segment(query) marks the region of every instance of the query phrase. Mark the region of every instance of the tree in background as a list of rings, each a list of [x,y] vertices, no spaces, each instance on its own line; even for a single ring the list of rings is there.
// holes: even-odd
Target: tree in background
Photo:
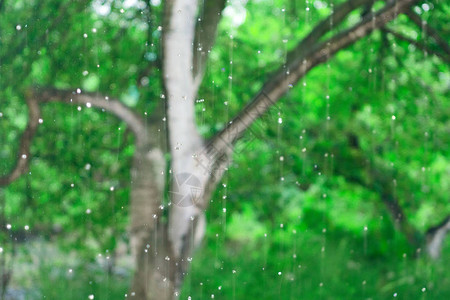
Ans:
[[[11,50],[4,50],[1,65],[10,73],[2,81],[2,87],[8,88],[3,96],[18,94],[26,100],[28,111],[28,121],[17,151],[17,160],[11,171],[0,178],[0,186],[7,186],[27,172],[32,155],[32,139],[42,121],[40,103],[59,102],[76,105],[77,109],[96,107],[115,116],[133,137],[129,212],[130,216],[129,239],[135,262],[135,274],[129,294],[138,299],[171,299],[177,297],[192,258],[194,248],[199,244],[205,233],[205,213],[216,187],[229,167],[236,144],[245,132],[309,72],[341,51],[376,30],[381,30],[426,50],[448,63],[449,47],[439,33],[423,22],[410,7],[416,2],[409,0],[387,1],[373,6],[373,0],[352,0],[332,6],[330,15],[320,21],[288,52],[282,65],[276,70],[264,76],[265,80],[249,98],[244,107],[219,130],[206,139],[197,125],[196,101],[208,67],[215,68],[207,63],[215,41],[216,31],[226,4],[224,0],[216,1],[172,0],[165,1],[163,10],[152,12],[152,4],[148,2],[136,11],[136,16],[128,16],[128,22],[133,23],[144,14],[149,27],[144,56],[136,57],[133,65],[146,64],[141,68],[121,67],[138,79],[136,86],[147,85],[163,93],[149,92],[147,96],[160,98],[138,109],[132,109],[134,90],[128,91],[128,103],[106,95],[118,93],[115,86],[130,74],[115,74],[102,95],[99,91],[87,92],[71,83],[70,74],[48,74],[49,78],[37,84],[23,75],[24,82],[18,82],[12,77],[16,68],[21,74],[32,74],[46,69],[70,68],[73,39],[67,40],[63,29],[64,17],[75,13],[73,23],[90,17],[88,13],[76,14],[90,5],[89,0],[78,3],[47,1],[37,3],[33,9],[34,26],[15,28],[16,31],[29,30],[27,37],[14,41],[11,33],[5,40],[12,44]],[[339,147],[335,152],[337,163],[336,172],[350,180],[377,192],[401,230],[416,249],[422,246],[423,238],[408,221],[382,165],[376,162],[369,168],[360,168],[362,175],[355,174],[350,167],[363,165],[366,160],[358,138],[350,131],[345,138],[352,151],[339,154]],[[403,13],[431,37],[433,45],[412,41],[400,34],[387,28],[387,24]],[[428,233],[428,250],[432,256],[436,256],[449,225],[448,219]],[[89,63],[108,70],[120,63],[101,53]],[[99,50],[107,52],[109,42],[116,42],[126,30],[121,27]],[[48,24],[37,23],[43,6],[48,10]],[[21,3],[4,7],[2,0],[3,13],[20,9]],[[14,58],[15,53],[25,51],[26,58],[21,61]],[[44,45],[53,39],[58,42],[55,47]],[[73,58],[77,64],[92,58]],[[91,167],[80,162],[80,166],[87,170]],[[95,31],[82,34],[85,39]],[[88,51],[90,45],[84,45],[80,47]],[[162,25],[154,29],[158,19]],[[91,81],[100,80],[100,77],[91,77]],[[161,80],[147,81],[160,76]],[[135,55],[132,48],[127,55]],[[154,32],[163,36],[154,38]],[[234,62],[229,60],[230,69]]]

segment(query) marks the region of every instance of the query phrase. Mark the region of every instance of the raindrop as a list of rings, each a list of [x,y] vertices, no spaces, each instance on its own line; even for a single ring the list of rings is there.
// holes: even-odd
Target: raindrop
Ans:
[[[43,119],[41,118],[40,117],[38,121],[40,125],[41,124],[43,123]]]
[[[29,225],[25,225],[24,228],[27,232],[30,228]]]
[[[91,294],[87,297],[91,300],[94,299],[94,295],[92,294]]]
[[[16,27],[16,30],[20,31],[22,28],[20,24],[19,23]]]
[[[86,214],[91,214],[91,209],[87,208],[89,209],[86,209]]]

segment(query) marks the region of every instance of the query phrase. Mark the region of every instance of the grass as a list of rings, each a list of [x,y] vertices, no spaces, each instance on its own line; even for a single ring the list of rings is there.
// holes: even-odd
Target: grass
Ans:
[[[375,256],[370,254],[371,244],[376,245],[375,241],[369,240],[365,242],[358,238],[351,239],[346,235],[307,231],[299,231],[295,234],[287,230],[281,230],[263,237],[249,237],[246,241],[227,238],[225,242],[214,234],[209,234],[203,247],[194,256],[191,272],[186,278],[180,299],[255,299],[425,299],[450,299],[450,277],[447,272],[450,261],[450,243],[448,239],[441,259],[437,263],[424,258],[413,258],[401,253],[402,249],[393,242],[390,254]],[[47,257],[40,265],[28,282],[26,299],[61,299],[70,300],[89,299],[89,295],[95,295],[95,300],[102,299],[107,300],[124,299],[128,289],[130,276],[109,275],[104,269],[95,264],[79,265],[71,268],[65,260],[58,257],[58,263]]]

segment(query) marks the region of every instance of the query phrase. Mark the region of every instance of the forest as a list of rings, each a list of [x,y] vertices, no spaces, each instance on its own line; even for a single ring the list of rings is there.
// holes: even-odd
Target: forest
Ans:
[[[0,0],[0,300],[74,299],[105,299],[167,300],[186,299],[450,299],[450,77],[450,2],[439,0]]]

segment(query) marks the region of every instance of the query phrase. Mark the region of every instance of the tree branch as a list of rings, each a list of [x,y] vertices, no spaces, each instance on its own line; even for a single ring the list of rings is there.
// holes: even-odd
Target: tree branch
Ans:
[[[210,51],[215,43],[217,27],[221,18],[221,13],[225,6],[226,0],[208,0],[204,2],[202,16],[199,16],[196,24],[193,54],[194,54],[193,61],[193,70],[194,82],[196,86],[200,85]]]
[[[144,122],[136,113],[116,99],[110,99],[107,97],[102,95],[77,91],[77,92],[65,90],[59,90],[50,88],[43,90],[34,90],[33,95],[37,100],[37,101],[42,103],[49,102],[59,102],[85,105],[89,108],[91,106],[104,109],[113,114],[128,125],[135,135],[138,144],[148,143],[148,136],[146,127]]]
[[[296,57],[291,57],[287,63],[287,67],[281,67],[263,86],[258,93],[242,111],[233,119],[229,122],[227,127],[213,137],[210,141],[216,150],[225,145],[232,145],[254,121],[262,115],[276,102],[286,93],[290,86],[296,83],[315,66],[326,61],[333,55],[340,50],[352,44],[367,35],[375,29],[382,27],[388,22],[396,18],[399,13],[405,10],[416,1],[414,0],[399,0],[394,3],[389,3],[382,9],[374,13],[366,15],[360,22],[348,29],[321,43],[310,46],[305,50],[302,50],[303,55]],[[300,45],[305,43],[301,41]]]
[[[442,38],[441,37],[438,32],[431,27],[423,20],[413,11],[410,9],[405,11],[405,14],[420,28],[425,31],[427,35],[431,36],[435,41],[442,49],[446,54],[448,57],[450,54],[450,47],[448,43]]]
[[[442,59],[444,61],[450,63],[450,56],[448,52],[447,55],[446,55],[432,49],[427,45],[419,42],[403,35],[397,32],[391,30],[387,28],[383,28],[382,30],[390,34],[396,38],[396,39],[401,40],[413,45],[419,49],[435,55]]]
[[[287,61],[291,61],[298,57],[302,56],[303,54],[315,44],[327,33],[334,27],[343,22],[349,13],[362,6],[372,4],[374,0],[349,0],[335,8],[331,14],[317,25],[314,28],[296,47],[287,54]]]
[[[138,146],[144,146],[151,142],[148,134],[148,130],[143,120],[130,109],[120,102],[120,101],[96,94],[90,93],[81,93],[64,90],[50,89],[40,90],[36,89],[28,93],[26,101],[28,106],[28,124],[21,138],[15,166],[9,174],[0,177],[0,186],[7,186],[27,171],[30,158],[30,149],[32,140],[39,124],[40,114],[39,103],[54,102],[59,102],[84,105],[88,107],[94,107],[101,108],[113,114],[126,123],[136,136],[136,142]]]
[[[17,179],[22,175],[27,172],[30,159],[30,148],[32,140],[37,130],[39,122],[40,115],[40,111],[38,103],[35,98],[31,97],[27,97],[26,101],[28,106],[28,122],[27,126],[20,139],[19,149],[17,153],[16,161],[15,165],[9,174],[0,177],[0,186],[6,186],[10,184]]]

